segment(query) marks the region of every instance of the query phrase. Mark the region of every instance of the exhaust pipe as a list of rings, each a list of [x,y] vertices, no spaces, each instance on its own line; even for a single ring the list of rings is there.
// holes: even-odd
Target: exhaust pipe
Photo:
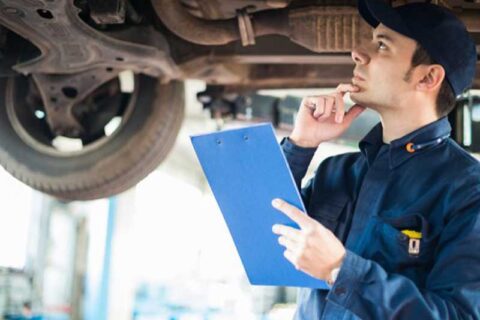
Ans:
[[[315,52],[349,52],[360,42],[362,35],[370,36],[371,28],[360,16],[355,7],[347,6],[313,6],[298,8],[290,8],[262,11],[250,14],[242,10],[236,18],[221,20],[208,20],[200,19],[192,15],[184,8],[179,0],[152,0],[152,4],[156,13],[169,30],[178,36],[190,42],[202,45],[224,45],[241,39],[244,46],[255,44],[255,37],[266,35],[282,35],[287,37],[292,41]],[[465,12],[459,15],[466,25],[468,30],[472,32],[480,30],[480,20],[477,13]]]
[[[205,20],[197,18],[190,14],[181,4],[180,0],[153,0],[152,5],[157,15],[170,31],[182,38],[190,42],[202,45],[223,45],[234,41],[241,40],[240,30],[240,20],[235,18],[222,20]],[[288,12],[284,10],[270,10],[257,13],[253,20],[255,32],[255,36],[274,34],[282,34],[287,35],[288,31]]]

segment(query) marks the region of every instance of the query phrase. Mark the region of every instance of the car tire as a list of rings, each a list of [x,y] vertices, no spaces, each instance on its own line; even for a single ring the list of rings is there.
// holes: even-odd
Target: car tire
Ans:
[[[184,117],[184,86],[182,82],[162,83],[157,79],[142,75],[136,75],[137,83],[136,97],[128,119],[109,141],[90,151],[77,155],[57,156],[40,151],[19,134],[18,124],[14,124],[8,111],[14,92],[16,77],[0,79],[0,90],[4,97],[0,103],[0,163],[6,171],[21,181],[35,189],[63,200],[89,200],[109,197],[133,187],[159,165],[173,147]]]

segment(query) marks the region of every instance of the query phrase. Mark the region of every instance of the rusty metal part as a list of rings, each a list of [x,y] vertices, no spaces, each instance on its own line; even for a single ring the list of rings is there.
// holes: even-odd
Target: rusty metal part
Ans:
[[[127,0],[125,10],[126,8],[126,15],[129,21],[133,23],[138,24],[142,22],[143,20],[143,16],[139,14],[135,8],[134,8],[130,2],[129,0],[128,2]]]
[[[182,6],[179,0],[157,0],[152,2],[153,7],[157,15],[167,27],[167,28],[178,36],[192,43],[207,45],[222,45],[239,39],[239,35],[235,19],[211,21],[202,20],[193,16],[186,10]]]
[[[233,84],[242,83],[248,80],[249,76],[249,70],[248,66],[233,62],[229,60],[223,61],[215,59],[211,59],[208,57],[200,57],[202,58],[194,59],[181,66],[185,74],[189,74],[189,78],[198,79],[214,84]]]
[[[250,14],[250,19],[253,25],[254,37],[274,34],[287,36],[293,41],[315,52],[344,52],[351,51],[360,40],[361,34],[369,33],[370,28],[360,17],[356,8],[351,6],[316,6],[262,11]],[[223,45],[241,39],[244,45],[252,44],[251,36],[247,36],[245,17],[241,14],[237,23],[236,19],[220,20],[206,20],[197,18],[188,13],[177,0],[154,0],[152,4],[157,14],[168,29],[183,39],[197,44],[208,45]],[[480,26],[479,12],[465,11],[458,14],[470,31],[475,32],[479,30]]]
[[[286,65],[254,65],[250,71],[250,81],[264,88],[280,88],[284,86],[289,87],[295,86],[304,87],[328,87],[335,86],[343,80],[351,78],[354,66],[352,64],[340,65]]]
[[[249,78],[244,81],[227,87],[227,92],[241,92],[261,89],[296,88],[334,88],[340,83],[350,80],[354,66],[351,64],[325,65],[309,65],[305,64],[299,65],[292,65],[284,64],[282,65],[252,65],[248,66],[249,70]]]
[[[462,21],[470,32],[480,32],[480,10],[465,10],[463,11],[457,14],[457,15]]]
[[[255,34],[253,30],[252,22],[249,14],[247,10],[244,9],[239,12],[238,19],[239,29],[243,46],[254,45],[255,43]]]
[[[197,18],[193,16],[181,5],[180,1],[174,0],[154,0],[152,3],[156,13],[171,32],[184,39],[193,43],[205,45],[224,45],[241,38],[238,26],[238,22],[236,18],[221,20],[213,20],[209,21]],[[253,22],[253,27],[256,36],[271,34],[277,34],[288,35],[288,20],[287,11],[281,10],[270,10],[256,13]]]
[[[441,0],[442,5],[446,6],[448,8],[455,10],[462,10],[467,9],[465,10],[474,9],[480,9],[480,1],[476,0],[472,1],[458,0]]]
[[[72,0],[58,0],[54,1],[42,0],[1,0],[0,5],[0,23],[30,41],[38,47],[42,54],[36,59],[19,64],[14,67],[16,71],[24,74],[39,73],[51,73],[70,74],[100,67],[117,67],[154,76],[174,77],[178,71],[167,52],[154,47],[118,40],[105,35],[87,25],[78,15],[80,10],[75,7]]]
[[[196,0],[180,0],[182,4],[189,13],[197,17],[201,18],[205,18],[205,11],[201,10],[200,7],[199,2]],[[219,10],[214,10],[213,15],[216,19],[220,18],[217,14]],[[212,8],[216,9],[219,7],[215,6]],[[212,15],[209,11],[208,16]]]
[[[354,66],[353,62],[349,56],[345,55],[341,59],[334,56],[326,56],[325,58],[315,59],[306,58],[302,60],[294,57],[288,57],[288,63],[272,64],[278,61],[272,59],[269,65],[266,56],[263,64],[251,63],[256,57],[244,57],[238,56],[234,57],[221,57],[217,60],[210,57],[199,58],[185,66],[185,70],[190,74],[191,78],[200,79],[204,81],[208,84],[223,85],[234,88],[232,92],[241,88],[252,90],[260,88],[292,88],[323,87],[335,87],[340,83],[350,83]],[[472,88],[476,89],[480,88],[480,63],[477,63],[477,75],[472,84]]]
[[[237,55],[224,56],[216,56],[215,59],[209,58],[211,64],[213,61],[225,63],[227,62],[241,64],[310,64],[314,65],[343,64],[353,64],[353,62],[350,54],[333,54],[299,55],[257,55],[253,54],[249,55]],[[202,57],[198,58],[202,60]]]
[[[292,0],[266,0],[266,2],[267,6],[273,9],[278,9],[287,7],[291,1]]]
[[[266,10],[285,8],[293,1],[291,0],[214,0],[180,0],[187,11],[194,16],[197,17],[209,20],[214,20],[235,18],[237,15],[237,11],[242,8],[248,8],[250,13]],[[354,0],[350,0],[353,4],[354,4]],[[336,0],[341,2],[343,0]]]
[[[240,86],[248,88],[283,88],[331,86],[351,79],[354,65],[350,56],[346,54],[339,56],[335,55],[315,56],[267,56],[263,57],[259,56],[237,55],[212,57],[208,56],[199,57],[180,66],[185,74],[189,74],[189,78],[199,79],[209,84],[231,86],[236,87]]]
[[[74,106],[84,99],[97,88],[102,84],[118,76],[119,70],[115,70],[111,68],[98,68],[71,75],[59,75],[33,74],[33,78],[43,100],[48,124],[53,132],[58,135],[64,135],[72,137],[78,137],[85,134],[85,130],[75,117],[72,111]]]
[[[90,0],[89,3],[90,11],[90,15],[93,20],[98,24],[120,24],[125,22],[126,8],[126,0]]]
[[[356,8],[348,7],[307,7],[289,11],[289,22],[291,33],[290,39],[296,43],[308,48],[313,51],[318,52],[347,52],[352,50],[361,40],[361,35],[369,34],[371,29],[359,16]]]
[[[157,0],[152,3],[160,18],[172,32],[191,42],[206,45],[219,45],[242,39],[242,45],[249,45],[255,43],[254,36],[278,34],[287,36],[293,41],[315,52],[343,52],[350,51],[359,41],[359,34],[370,29],[368,25],[362,21],[354,7],[310,7],[295,9],[269,10],[256,13],[247,19],[244,14],[240,14],[237,29],[235,19],[214,21],[201,20],[192,16],[182,8],[178,1],[171,0]],[[251,19],[253,24],[253,36],[248,31],[248,23]]]
[[[14,70],[25,75],[32,74],[44,103],[47,121],[52,132],[58,135],[81,136],[85,130],[74,116],[72,110],[74,106],[84,99],[99,86],[117,76],[120,71],[125,69],[165,79],[178,77],[179,71],[170,56],[167,43],[159,34],[155,34],[155,40],[151,41],[150,28],[139,34],[134,27],[118,36],[129,39],[135,38],[148,44],[136,43],[126,40],[120,40],[97,31],[90,27],[79,18],[79,9],[73,5],[73,0],[57,0],[53,2],[46,0],[1,0],[0,5],[0,23],[29,40],[40,49],[41,55],[35,59],[13,66]]]

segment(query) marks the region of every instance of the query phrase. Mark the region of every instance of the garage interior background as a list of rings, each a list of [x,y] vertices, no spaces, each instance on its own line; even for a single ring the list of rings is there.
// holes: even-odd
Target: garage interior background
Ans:
[[[260,92],[261,96],[252,97],[248,108],[242,111],[243,120],[214,120],[195,95],[206,87],[201,81],[186,81],[186,116],[174,148],[166,160],[151,174],[133,189],[112,198],[86,202],[61,202],[33,190],[14,179],[1,168],[0,173],[0,191],[3,196],[0,217],[0,319],[95,319],[291,319],[295,308],[296,288],[254,287],[249,285],[227,228],[191,146],[189,136],[216,130],[248,125],[269,118],[255,110],[269,110],[264,106],[275,97],[288,101],[298,108],[298,99],[306,94],[318,94],[323,90],[276,90]],[[338,142],[321,144],[303,183],[310,177],[320,161],[328,156],[357,149],[357,141],[379,120],[373,112],[368,111]],[[466,106],[463,113],[469,117],[465,123],[474,124],[480,120],[480,104],[477,109]],[[289,134],[289,126],[277,129],[278,140]],[[465,134],[463,139],[472,141],[472,134]],[[474,131],[466,124],[466,133]],[[471,95],[480,95],[478,90]],[[295,107],[290,113],[294,117]]]

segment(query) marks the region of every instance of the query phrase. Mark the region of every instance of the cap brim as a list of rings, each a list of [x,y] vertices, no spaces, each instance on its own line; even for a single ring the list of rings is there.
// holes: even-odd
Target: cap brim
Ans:
[[[358,0],[358,9],[360,14],[365,21],[374,28],[375,28],[381,23],[389,28],[406,36],[411,37],[410,33],[404,22],[394,8],[393,8],[385,2],[381,0]]]

